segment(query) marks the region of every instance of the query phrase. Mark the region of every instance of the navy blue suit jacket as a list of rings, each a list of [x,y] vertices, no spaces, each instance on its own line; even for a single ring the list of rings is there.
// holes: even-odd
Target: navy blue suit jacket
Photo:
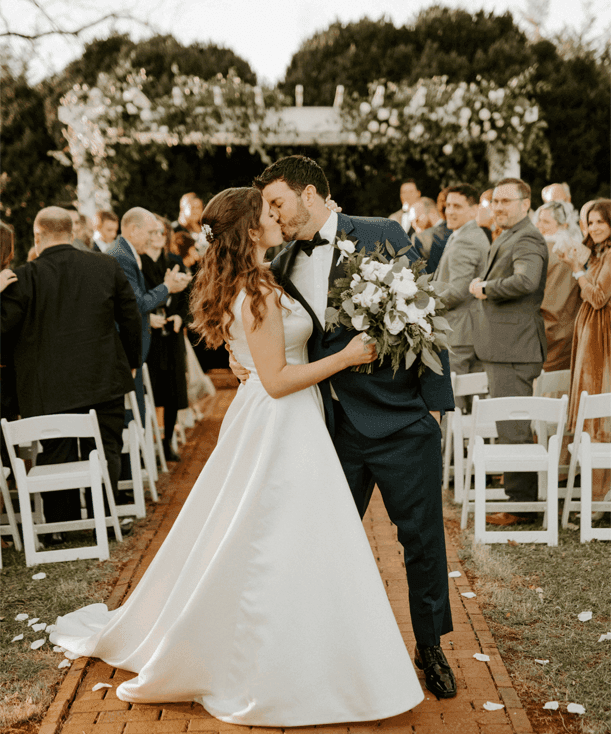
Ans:
[[[150,346],[151,337],[150,328],[149,313],[167,300],[169,295],[167,286],[162,284],[151,290],[147,290],[144,277],[129,245],[123,237],[119,236],[106,254],[115,257],[121,266],[134,292],[142,320],[142,362],[146,361]]]
[[[334,430],[333,407],[330,386],[330,381],[344,410],[353,424],[362,434],[372,438],[384,438],[420,419],[430,411],[444,411],[454,409],[447,351],[440,354],[445,374],[441,376],[428,369],[418,378],[416,362],[410,369],[400,368],[394,377],[391,365],[375,366],[374,374],[368,375],[346,369],[319,385],[323,397],[328,425],[333,436]],[[356,333],[341,326],[332,331],[325,331],[313,311],[291,280],[291,272],[299,249],[293,241],[273,261],[271,268],[277,279],[289,295],[300,302],[310,314],[314,323],[313,333],[309,341],[309,358],[312,363],[344,348]],[[342,231],[356,243],[358,249],[373,251],[377,242],[389,241],[396,251],[410,244],[406,234],[398,223],[390,219],[353,217],[339,213],[338,218],[338,235]]]

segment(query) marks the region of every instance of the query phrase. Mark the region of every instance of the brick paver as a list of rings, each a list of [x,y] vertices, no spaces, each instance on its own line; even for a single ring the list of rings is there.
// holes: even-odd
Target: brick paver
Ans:
[[[382,732],[405,734],[526,734],[533,732],[479,607],[477,599],[467,599],[460,594],[471,590],[452,542],[447,536],[448,571],[460,571],[462,576],[450,580],[454,632],[445,636],[442,645],[457,678],[458,694],[454,699],[439,701],[425,689],[426,699],[415,709],[399,716],[377,722],[292,728],[252,727],[257,734],[279,734],[284,731],[305,734],[371,734]],[[78,659],[70,668],[39,730],[40,734],[162,734],[180,732],[197,732],[201,734],[238,734],[252,728],[223,723],[213,718],[198,704],[128,704],[118,700],[114,692],[120,683],[133,677],[133,673],[116,669],[98,660]],[[160,482],[161,499],[158,505],[148,507],[153,516],[149,528],[139,539],[134,559],[123,569],[108,603],[111,609],[121,604],[141,577],[172,525],[201,468],[213,449],[220,421],[234,394],[234,390],[220,390],[210,415],[192,430],[180,461],[170,476]],[[403,638],[412,655],[415,643],[410,620],[402,550],[379,494],[375,494],[363,522]],[[489,712],[482,707],[487,701],[504,704],[504,709]],[[472,656],[482,652],[490,657],[489,662],[479,662]],[[113,686],[94,692],[92,688],[99,681]]]

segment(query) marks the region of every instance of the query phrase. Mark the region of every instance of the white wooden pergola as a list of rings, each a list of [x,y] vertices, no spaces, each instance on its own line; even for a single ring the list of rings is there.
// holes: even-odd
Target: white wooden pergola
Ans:
[[[262,133],[258,127],[252,130],[249,138],[240,138],[230,131],[220,130],[207,137],[195,130],[181,137],[174,136],[172,144],[196,144],[205,142],[216,146],[249,145],[260,149],[265,146],[362,145],[369,143],[367,138],[345,129],[341,112],[344,88],[338,85],[333,106],[303,106],[303,89],[299,84],[295,91],[295,106],[267,110],[261,128],[267,132]],[[112,208],[109,187],[110,171],[102,165],[92,166],[90,152],[102,160],[107,146],[118,143],[127,144],[133,143],[168,142],[168,133],[155,130],[135,132],[128,137],[106,133],[95,123],[101,113],[100,105],[93,102],[86,104],[62,104],[57,114],[64,125],[74,168],[77,174],[77,196],[81,213],[92,217],[96,210]],[[488,144],[487,149],[489,180],[494,181],[506,176],[520,176],[520,154],[517,148],[509,146],[502,151]],[[384,88],[378,87],[377,94],[384,94]],[[221,106],[223,101],[220,95],[216,101]]]

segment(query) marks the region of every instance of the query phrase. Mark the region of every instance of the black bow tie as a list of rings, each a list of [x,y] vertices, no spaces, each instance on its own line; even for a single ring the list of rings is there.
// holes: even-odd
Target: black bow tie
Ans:
[[[304,252],[309,258],[312,253],[314,248],[318,246],[329,244],[328,240],[322,238],[319,232],[317,232],[312,240],[297,240],[295,245],[300,247],[302,252]]]

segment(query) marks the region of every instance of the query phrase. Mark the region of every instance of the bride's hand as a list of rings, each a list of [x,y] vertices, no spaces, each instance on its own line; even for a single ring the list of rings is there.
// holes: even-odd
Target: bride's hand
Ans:
[[[226,342],[225,347],[229,354],[229,365],[230,369],[236,377],[242,383],[244,383],[249,379],[250,371],[244,367],[236,360],[234,355],[229,345]]]
[[[348,361],[348,366],[354,366],[373,362],[378,357],[374,341],[369,345],[364,342],[369,338],[364,334],[359,334],[354,337],[344,349],[343,352]]]
[[[329,193],[325,201],[325,205],[330,211],[340,213],[338,212],[342,212],[342,207],[341,207],[332,199],[330,194]]]

